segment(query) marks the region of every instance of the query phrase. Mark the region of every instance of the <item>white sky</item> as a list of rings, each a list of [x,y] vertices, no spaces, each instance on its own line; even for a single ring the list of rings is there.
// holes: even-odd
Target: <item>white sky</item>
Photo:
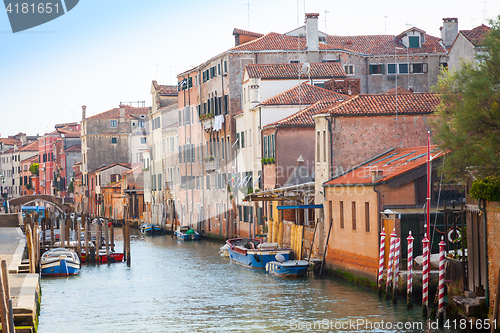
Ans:
[[[319,29],[330,34],[345,35],[398,34],[412,26],[425,30],[428,34],[438,37],[443,17],[458,17],[460,30],[470,29],[500,15],[500,1],[461,0],[421,1],[416,2],[351,0],[342,2],[321,0],[240,0],[182,1],[160,0],[81,0],[75,8],[61,17],[42,25],[16,34],[12,34],[6,12],[0,13],[0,136],[5,137],[21,132],[33,135],[52,131],[57,123],[76,122],[81,120],[81,105],[87,105],[87,116],[103,112],[118,106],[120,101],[146,101],[146,107],[151,105],[150,85],[155,78],[160,84],[174,84],[176,75],[234,46],[233,27],[263,33],[273,32],[285,33],[304,23],[304,12],[320,12]]]

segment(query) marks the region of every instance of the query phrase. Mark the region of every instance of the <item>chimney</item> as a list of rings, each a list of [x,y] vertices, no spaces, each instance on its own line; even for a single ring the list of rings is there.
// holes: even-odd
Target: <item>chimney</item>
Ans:
[[[86,118],[86,107],[84,104],[82,107],[82,120],[85,120]]]
[[[308,55],[308,63],[315,63],[319,62],[319,42],[318,23],[318,19],[319,13],[305,13],[306,38]]]
[[[119,113],[119,117],[122,118],[126,117],[125,116],[125,107],[124,109],[123,105],[120,105]]]
[[[444,44],[447,48],[451,47],[458,33],[458,19],[456,18],[443,18],[443,27],[441,27],[441,38]]]
[[[374,183],[383,178],[383,170],[373,170],[371,171],[372,179],[372,183]]]

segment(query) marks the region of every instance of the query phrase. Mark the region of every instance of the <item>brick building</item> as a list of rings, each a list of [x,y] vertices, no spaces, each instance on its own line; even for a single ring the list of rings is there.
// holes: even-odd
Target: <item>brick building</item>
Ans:
[[[422,207],[425,202],[426,194],[426,176],[427,146],[415,147],[395,148],[378,155],[344,174],[331,179],[323,184],[325,198],[324,207],[326,223],[325,228],[327,234],[331,223],[331,233],[326,256],[327,264],[336,269],[347,271],[375,282],[377,278],[379,251],[379,235],[383,227],[389,235],[394,228],[398,236],[405,240],[408,235],[408,226],[405,226],[401,216],[410,210],[418,209],[423,213]],[[416,227],[412,232],[416,245],[421,240],[423,229]],[[433,146],[432,160],[439,160],[445,153]],[[390,237],[386,237],[386,241],[390,241]],[[401,252],[404,253],[404,245]]]

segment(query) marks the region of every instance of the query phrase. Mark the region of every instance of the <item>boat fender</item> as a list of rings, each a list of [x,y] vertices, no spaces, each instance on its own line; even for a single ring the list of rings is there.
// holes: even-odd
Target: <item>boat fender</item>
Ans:
[[[260,263],[260,259],[258,255],[256,254],[254,254],[254,259],[255,257],[256,262]]]
[[[282,263],[286,261],[285,257],[281,254],[277,254],[275,257],[275,258],[278,262]]]

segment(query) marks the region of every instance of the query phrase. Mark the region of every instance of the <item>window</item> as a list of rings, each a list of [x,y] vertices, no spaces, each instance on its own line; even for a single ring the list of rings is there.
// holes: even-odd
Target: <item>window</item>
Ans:
[[[412,66],[412,73],[427,73],[427,64],[425,63],[413,63]]]
[[[320,160],[320,146],[321,142],[320,137],[320,133],[318,130],[317,135],[317,139],[316,141],[317,145],[316,149],[317,161],[319,164]]]
[[[111,142],[112,144],[116,144],[117,143],[117,139],[118,138],[115,137],[111,138]]]
[[[110,120],[110,127],[115,128],[117,127],[117,120]]]
[[[227,73],[227,62],[225,59],[224,64],[224,73]]]
[[[340,215],[340,228],[344,229],[344,212],[343,201],[340,201],[339,213]]]
[[[420,37],[418,36],[409,36],[409,47],[412,48],[416,48],[420,47]]]
[[[369,202],[365,202],[365,228],[366,232],[369,232],[370,230],[369,210]]]
[[[138,127],[140,127],[144,128],[145,126],[145,122],[143,121],[138,121]]]
[[[290,60],[290,63],[300,63],[299,60]]]
[[[402,74],[407,74],[408,72],[408,64],[399,64],[399,73]]]
[[[344,69],[346,74],[349,75],[354,75],[354,67],[351,63],[351,65],[344,65]]]
[[[370,75],[377,74],[384,74],[384,64],[370,64],[369,67],[369,73]]]
[[[356,203],[354,202],[352,202],[352,230],[356,230]]]
[[[141,137],[140,140],[141,140],[141,144],[146,144],[146,137]]]
[[[387,70],[387,74],[397,74],[397,68],[396,64],[388,64]]]
[[[323,161],[326,162],[327,160],[327,141],[326,136],[327,138],[326,131],[325,129],[323,132]]]
[[[240,135],[241,143],[240,147],[243,148],[245,147],[244,141],[245,143],[244,136],[244,132],[241,132]]]

